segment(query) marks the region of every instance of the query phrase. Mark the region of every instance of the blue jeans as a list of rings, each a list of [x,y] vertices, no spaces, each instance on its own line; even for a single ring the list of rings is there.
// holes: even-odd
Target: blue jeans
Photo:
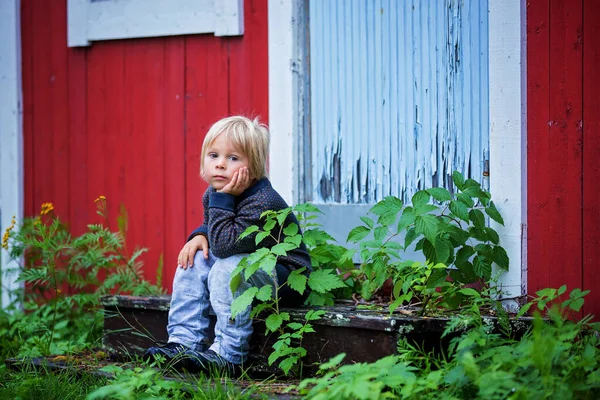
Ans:
[[[167,329],[169,337],[169,342],[179,343],[198,351],[204,351],[208,347],[209,311],[210,306],[216,315],[215,338],[210,348],[231,363],[240,364],[246,361],[249,348],[249,341],[253,331],[252,321],[250,317],[251,307],[236,316],[234,320],[231,319],[231,304],[234,298],[230,288],[230,277],[231,273],[246,254],[241,254],[223,259],[218,258],[209,253],[209,259],[204,259],[203,251],[198,251],[195,256],[193,266],[189,269],[177,268],[173,284],[173,288]],[[267,284],[277,285],[277,276],[271,276],[262,270],[259,270],[250,277],[249,282],[243,280],[236,292],[236,297],[252,286],[261,287]]]

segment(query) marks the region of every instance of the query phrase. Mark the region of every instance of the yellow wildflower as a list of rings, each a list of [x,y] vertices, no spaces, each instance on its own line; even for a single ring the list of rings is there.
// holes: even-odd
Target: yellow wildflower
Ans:
[[[44,215],[54,210],[54,207],[52,203],[48,202],[47,203],[43,203],[41,207],[40,215]]]
[[[8,242],[10,237],[10,233],[15,226],[16,222],[16,219],[14,215],[11,221],[11,224],[6,230],[4,234],[2,239],[2,243],[1,247],[5,249],[6,250],[8,250]]]
[[[100,196],[96,199],[95,200],[94,202],[97,203],[101,201],[105,201],[106,199],[106,197],[102,195]]]

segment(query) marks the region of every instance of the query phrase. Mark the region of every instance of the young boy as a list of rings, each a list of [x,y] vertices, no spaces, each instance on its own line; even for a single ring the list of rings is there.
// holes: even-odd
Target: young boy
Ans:
[[[252,321],[250,317],[250,308],[231,319],[231,304],[234,298],[251,286],[259,287],[274,283],[273,277],[260,269],[246,282],[242,282],[234,296],[230,289],[230,275],[244,256],[255,251],[260,247],[270,247],[277,243],[271,238],[265,239],[257,247],[254,233],[238,241],[241,233],[251,225],[263,226],[260,216],[266,210],[281,210],[289,206],[272,187],[266,176],[266,161],[269,143],[269,131],[257,119],[253,120],[240,116],[233,116],[218,121],[209,130],[204,141],[201,154],[201,175],[210,185],[203,197],[204,213],[204,223],[191,233],[178,258],[178,267],[175,275],[167,330],[170,337],[166,345],[150,347],[144,356],[151,358],[159,354],[170,360],[176,358],[176,366],[192,371],[220,370],[232,374],[239,373],[239,366],[246,361],[252,332]],[[298,249],[289,252],[287,256],[279,258],[275,269],[277,284],[281,286],[293,270],[306,267],[308,273],[311,269],[311,260],[303,243]],[[281,305],[300,306],[305,297],[284,285],[279,292]],[[213,309],[217,317],[214,342],[209,346],[208,338],[209,320],[209,306]],[[291,213],[284,224],[299,223]]]

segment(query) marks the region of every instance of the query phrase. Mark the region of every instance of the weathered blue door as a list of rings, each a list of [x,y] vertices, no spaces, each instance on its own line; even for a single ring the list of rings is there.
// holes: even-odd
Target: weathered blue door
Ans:
[[[306,144],[304,199],[320,205],[335,223],[327,223],[329,229],[340,230],[341,238],[353,223],[352,215],[364,213],[368,206],[389,195],[395,195],[407,202],[417,190],[434,186],[450,187],[452,170],[459,170],[466,175],[486,184],[486,163],[489,139],[488,100],[488,0],[350,0],[314,0],[309,2],[309,113]]]

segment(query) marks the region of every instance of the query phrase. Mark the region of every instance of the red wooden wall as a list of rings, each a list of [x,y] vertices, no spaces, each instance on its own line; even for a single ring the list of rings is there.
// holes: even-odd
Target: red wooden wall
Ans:
[[[147,247],[151,250],[144,257],[146,277],[153,282],[159,259],[164,258],[163,285],[170,290],[178,252],[190,231],[202,222],[201,197],[206,186],[199,176],[199,156],[203,138],[210,125],[221,117],[236,113],[261,117],[264,121],[268,121],[267,30],[267,0],[245,0],[245,33],[242,37],[218,38],[211,35],[200,35],[98,42],[87,48],[68,48],[66,0],[21,0],[22,58],[24,117],[25,215],[36,214],[42,202],[53,202],[58,214],[70,223],[75,233],[81,233],[87,223],[98,221],[93,201],[100,195],[107,196],[113,229],[117,227],[115,220],[122,204],[128,212],[128,248]]]
[[[566,283],[569,291],[574,288],[591,289],[591,294],[586,297],[585,314],[590,313],[600,317],[600,204],[600,102],[596,99],[600,89],[598,70],[600,63],[600,2],[593,0],[539,0],[527,2],[527,108],[528,138],[528,290],[530,294],[543,287],[558,287]]]

